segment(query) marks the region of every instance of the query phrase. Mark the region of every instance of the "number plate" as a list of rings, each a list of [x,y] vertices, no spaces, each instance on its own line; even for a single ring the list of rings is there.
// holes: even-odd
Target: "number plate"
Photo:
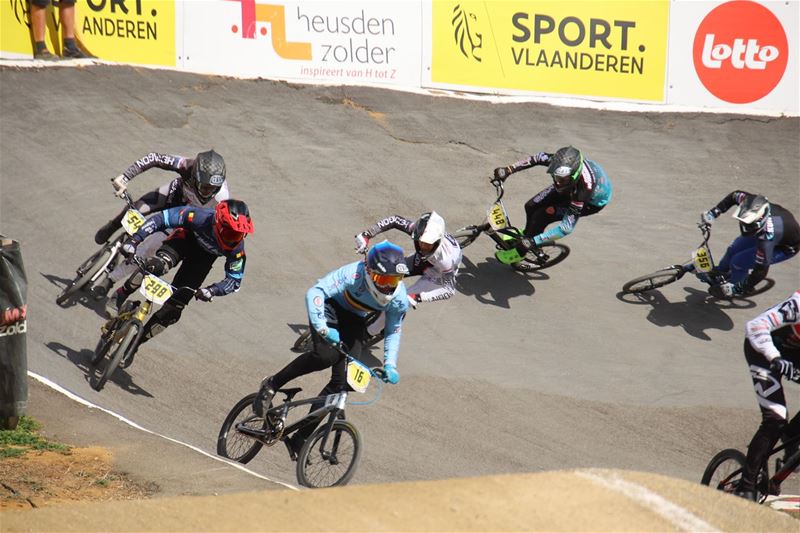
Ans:
[[[508,224],[508,219],[503,205],[498,202],[491,207],[488,212],[488,220],[491,227],[495,230],[504,229]]]
[[[371,377],[369,368],[362,363],[354,360],[350,360],[347,365],[347,383],[357,392],[364,393],[368,388]]]
[[[712,270],[712,265],[710,253],[706,247],[703,247],[696,249],[693,255],[693,263],[698,271],[701,272],[706,273]]]
[[[145,218],[142,214],[137,211],[133,209],[129,209],[124,216],[122,221],[122,225],[126,232],[131,235],[135,234],[142,226],[145,222]]]
[[[140,292],[144,295],[146,299],[152,301],[161,306],[172,294],[172,289],[169,283],[149,273],[145,278],[140,288]]]

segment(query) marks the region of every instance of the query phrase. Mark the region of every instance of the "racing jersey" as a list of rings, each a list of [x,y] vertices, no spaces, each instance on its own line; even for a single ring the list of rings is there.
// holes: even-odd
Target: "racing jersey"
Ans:
[[[744,281],[744,289],[748,290],[766,277],[776,248],[781,247],[790,255],[796,254],[800,247],[800,225],[790,212],[778,204],[770,202],[770,214],[767,218],[764,228],[755,235],[756,243],[756,250],[755,263],[752,271]],[[755,196],[745,191],[736,190],[723,198],[712,210],[716,216],[727,211],[735,205],[739,205],[749,197]]]
[[[164,170],[176,172],[179,176],[156,190],[143,196],[137,204],[137,208],[144,214],[169,208],[186,205],[213,208],[217,203],[230,198],[227,181],[225,181],[217,194],[204,203],[198,196],[192,185],[191,171],[195,159],[179,156],[152,152],[136,161],[122,173],[125,185],[140,174],[152,168],[159,168]]]
[[[401,325],[408,307],[407,295],[403,281],[399,284],[392,299],[385,305],[379,304],[370,293],[367,284],[364,261],[358,261],[344,266],[327,274],[308,290],[306,296],[306,304],[310,323],[319,332],[323,334],[328,328],[325,316],[325,299],[332,299],[344,309],[362,317],[373,311],[381,311],[385,313],[384,363],[396,366],[401,335]]]
[[[434,253],[424,260],[418,252],[405,259],[411,275],[421,275],[435,283],[438,287],[432,290],[419,293],[419,300],[425,302],[449,299],[456,291],[455,280],[462,257],[461,249],[453,237],[447,232]],[[416,222],[398,215],[394,215],[381,220],[364,232],[371,239],[377,235],[391,229],[396,229],[412,236],[416,226]]]
[[[746,324],[746,336],[755,350],[762,354],[770,361],[781,355],[780,349],[790,349],[797,350],[800,346],[800,288],[787,300],[770,308]]]
[[[212,255],[225,257],[225,279],[206,287],[216,296],[222,296],[238,291],[244,274],[246,258],[243,239],[233,250],[225,250],[219,243],[214,231],[214,209],[198,208],[188,206],[180,206],[155,213],[131,238],[138,244],[154,232],[182,228],[193,235],[198,246],[206,252]]]
[[[603,168],[593,160],[585,159],[581,174],[576,184],[570,191],[570,204],[560,224],[535,237],[534,241],[537,245],[543,242],[557,240],[572,232],[584,207],[588,205],[600,208],[608,204],[613,196],[613,189],[610,179]],[[554,154],[539,152],[511,165],[511,171],[514,172],[536,166],[549,166]]]

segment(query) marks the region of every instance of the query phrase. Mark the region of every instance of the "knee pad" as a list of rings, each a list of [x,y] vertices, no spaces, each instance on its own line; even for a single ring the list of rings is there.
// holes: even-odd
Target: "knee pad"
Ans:
[[[173,253],[171,249],[166,248],[162,247],[156,252],[155,256],[162,260],[165,265],[167,271],[173,268],[179,262],[179,258]]]
[[[166,263],[161,257],[156,256],[148,258],[145,262],[145,267],[148,271],[157,276],[161,276],[165,274],[169,269]]]

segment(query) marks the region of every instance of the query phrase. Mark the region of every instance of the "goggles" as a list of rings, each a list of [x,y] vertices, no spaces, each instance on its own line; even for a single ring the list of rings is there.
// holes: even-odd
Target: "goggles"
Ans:
[[[199,184],[197,187],[199,194],[204,197],[209,197],[213,196],[220,190],[219,186],[208,184]]]
[[[387,274],[383,274],[376,272],[369,272],[370,278],[377,289],[384,294],[392,294],[400,283],[404,275]]]

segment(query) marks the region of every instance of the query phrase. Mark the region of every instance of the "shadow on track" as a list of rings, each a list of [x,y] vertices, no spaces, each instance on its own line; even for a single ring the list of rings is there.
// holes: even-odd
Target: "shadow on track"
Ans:
[[[465,256],[457,278],[457,290],[467,296],[473,296],[481,303],[493,305],[510,310],[510,300],[515,297],[522,296],[532,296],[536,290],[530,281],[548,280],[549,276],[541,272],[522,273],[502,264],[492,257],[476,265]]]
[[[755,302],[741,298],[730,300],[720,300],[710,296],[707,292],[689,287],[683,289],[688,293],[684,302],[670,302],[658,289],[635,295],[620,292],[615,295],[620,301],[631,304],[647,304],[653,306],[647,317],[648,321],[660,327],[681,327],[685,332],[694,337],[703,340],[712,340],[704,331],[711,329],[726,331],[732,330],[734,326],[733,320],[723,311],[731,308],[748,309],[756,306]]]
[[[104,319],[111,318],[106,308],[107,299],[103,298],[99,300],[94,299],[91,295],[81,289],[64,304],[58,307],[66,309],[79,303],[88,309],[92,310],[100,317]],[[64,278],[51,274],[45,274],[40,272],[40,274],[52,284],[62,290],[73,281],[68,278]]]
[[[51,341],[45,344],[53,352],[63,357],[71,362],[84,373],[85,378],[88,384],[94,374],[94,370],[90,363],[94,354],[93,350],[87,349],[77,351],[59,342]],[[109,380],[131,394],[153,398],[152,394],[135,384],[129,374],[121,369],[117,369]]]

